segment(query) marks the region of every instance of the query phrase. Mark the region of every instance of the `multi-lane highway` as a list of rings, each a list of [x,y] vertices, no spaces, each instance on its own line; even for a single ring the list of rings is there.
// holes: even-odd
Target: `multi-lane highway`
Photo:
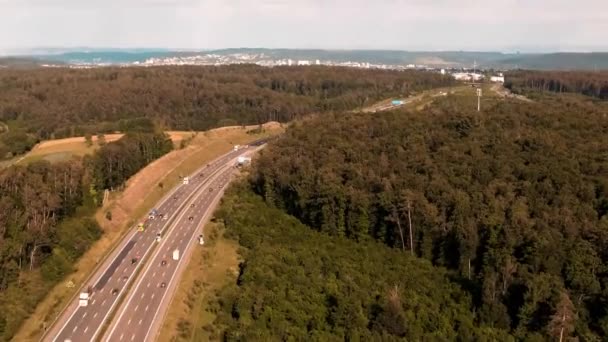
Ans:
[[[144,272],[137,281],[135,286],[127,297],[126,304],[122,306],[103,341],[153,341],[162,319],[162,318],[177,282],[175,280],[179,275],[185,264],[182,260],[187,259],[187,253],[193,248],[197,248],[201,224],[204,220],[208,218],[234,170],[234,166],[228,165],[216,174],[205,186],[182,214],[170,233],[160,241],[160,245],[147,265]],[[173,259],[173,254],[175,250],[179,251],[178,261]]]
[[[136,225],[82,287],[82,292],[90,287],[91,293],[88,306],[78,306],[78,297],[73,300],[43,337],[43,341],[62,342],[94,341],[101,338],[100,333],[123,296],[127,295],[127,299],[118,311],[120,316],[129,316],[120,313],[126,311],[136,313],[137,324],[144,324],[139,320],[148,317],[146,327],[150,327],[150,323],[159,309],[165,293],[169,293],[172,278],[179,270],[177,266],[184,263],[176,263],[167,252],[177,246],[180,250],[180,262],[185,248],[191,244],[197,227],[219,198],[218,187],[226,183],[238,156],[253,151],[258,143],[237,151],[231,151],[200,169],[191,176],[188,184],[181,184],[171,191],[155,208],[163,217],[147,221],[145,231],[139,232]],[[142,293],[147,293],[149,302],[142,309],[145,314],[140,316],[138,303],[143,303]],[[150,279],[154,279],[154,290],[143,291],[142,286],[147,290]],[[137,279],[133,279],[139,270],[143,268],[145,272]],[[137,336],[146,336],[149,332],[137,330]],[[129,295],[124,292],[134,283],[135,287]],[[161,259],[166,260],[166,265],[157,271],[160,267]],[[162,278],[166,287],[161,288],[158,280]],[[156,240],[157,233],[161,234],[160,242]],[[128,340],[136,340],[131,333]],[[124,319],[117,319],[117,323],[122,324]],[[122,333],[122,328],[111,329]],[[131,322],[127,321],[128,332]],[[138,341],[145,340],[138,337]],[[213,186],[213,191],[208,190]]]

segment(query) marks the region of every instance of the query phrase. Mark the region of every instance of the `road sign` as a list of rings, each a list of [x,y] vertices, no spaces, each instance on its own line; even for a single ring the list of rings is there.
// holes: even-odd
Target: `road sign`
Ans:
[[[477,90],[477,96],[480,97],[482,96],[482,90],[483,89],[479,88]]]

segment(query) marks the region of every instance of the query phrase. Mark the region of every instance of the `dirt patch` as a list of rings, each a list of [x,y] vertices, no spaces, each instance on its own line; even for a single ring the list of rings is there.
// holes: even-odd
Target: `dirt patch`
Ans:
[[[62,149],[65,150],[65,146],[72,146],[79,143],[85,144],[85,137],[72,137],[70,138],[60,139],[43,141],[33,147],[32,151],[43,149],[49,149],[53,147],[62,146]],[[124,134],[106,134],[105,137],[106,142],[116,141],[121,138]],[[92,136],[92,141],[97,143],[97,136]]]
[[[513,94],[509,89],[505,88],[502,84],[498,83],[496,83],[490,88],[498,97],[505,98],[513,98],[526,102],[533,102],[532,100],[522,95],[517,94]]]
[[[264,126],[263,132],[259,134],[248,134],[247,131],[260,126],[237,127],[220,129],[198,133],[185,148],[173,151],[147,166],[128,181],[123,192],[112,193],[109,202],[94,215],[105,233],[83,256],[75,265],[75,271],[62,282],[58,284],[38,306],[30,318],[24,323],[15,337],[15,341],[30,341],[39,340],[43,325],[52,323],[57,315],[77,292],[80,287],[97,265],[129,230],[136,220],[142,217],[175,185],[180,181],[180,176],[188,175],[206,163],[229,151],[236,144],[244,144],[264,137],[278,134],[284,131],[284,126],[272,123]],[[107,211],[111,212],[112,220],[107,220],[105,216]],[[70,281],[74,283],[74,287],[65,286]]]

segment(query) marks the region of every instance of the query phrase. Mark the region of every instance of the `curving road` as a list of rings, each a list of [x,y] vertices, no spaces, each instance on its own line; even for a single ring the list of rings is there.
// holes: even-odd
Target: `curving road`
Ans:
[[[259,141],[238,151],[231,151],[200,169],[191,176],[189,184],[180,184],[161,200],[156,208],[160,214],[164,215],[163,219],[148,220],[145,232],[138,232],[135,226],[90,278],[83,288],[92,287],[92,293],[87,307],[78,307],[78,298],[74,298],[43,337],[42,341],[63,342],[67,341],[78,342],[88,342],[98,339],[102,328],[129,287],[135,281],[134,277],[152,252],[157,250],[143,275],[144,279],[149,273],[150,266],[157,266],[159,255],[164,256],[167,246],[174,247],[168,241],[177,239],[182,234],[180,247],[184,248],[189,240],[185,240],[183,229],[190,229],[185,233],[192,235],[196,227],[193,222],[199,223],[215,202],[209,200],[208,186],[217,186],[218,182],[227,182],[226,170],[232,170],[237,157],[254,149],[265,142]],[[159,243],[154,240],[159,231],[164,236]],[[175,272],[174,263],[169,263],[164,267]],[[125,305],[128,309],[132,301],[129,297]],[[189,221],[189,217],[195,215],[196,219]],[[143,281],[138,281],[136,288],[141,285]],[[195,208],[189,207],[194,200]],[[155,249],[155,245],[160,245],[160,249]],[[191,215],[185,214],[192,211]],[[172,231],[177,231],[176,236]],[[137,262],[132,262],[135,257]],[[188,220],[185,224],[184,219]]]

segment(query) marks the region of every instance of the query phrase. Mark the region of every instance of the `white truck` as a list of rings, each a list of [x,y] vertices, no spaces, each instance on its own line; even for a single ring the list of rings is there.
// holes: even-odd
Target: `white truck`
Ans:
[[[183,180],[183,184],[185,185],[189,184],[189,177],[184,177]]]
[[[177,261],[178,259],[179,261],[179,249],[175,249],[173,252],[173,256],[172,254],[173,260]]]
[[[88,292],[81,292],[79,298],[79,305],[80,307],[84,307],[88,306],[89,294]]]
[[[250,157],[240,156],[237,159],[237,166],[240,166],[248,164],[251,162],[251,158]]]

